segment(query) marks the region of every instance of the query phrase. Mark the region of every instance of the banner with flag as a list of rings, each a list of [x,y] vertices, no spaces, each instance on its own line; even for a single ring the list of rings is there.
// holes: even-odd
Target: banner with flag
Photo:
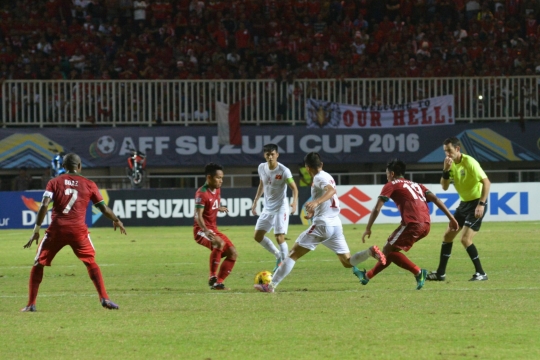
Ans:
[[[240,110],[242,101],[240,101],[230,105],[222,102],[216,101],[215,110],[216,108],[216,116],[218,131],[218,141],[219,145],[242,145],[242,140],[240,126]]]
[[[402,104],[384,105],[354,105],[337,103],[314,99],[306,99],[306,122],[308,128],[326,128],[359,129],[400,128],[406,127],[411,128],[445,125],[454,125],[454,95],[445,95]]]

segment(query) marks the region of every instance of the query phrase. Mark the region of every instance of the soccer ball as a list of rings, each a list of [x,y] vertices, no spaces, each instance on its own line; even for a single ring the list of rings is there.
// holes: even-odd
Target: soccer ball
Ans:
[[[99,151],[100,152],[105,155],[107,155],[113,152],[115,147],[115,140],[110,136],[107,135],[100,137],[97,142],[97,147]]]
[[[265,271],[267,270],[257,273],[256,277],[255,275],[254,283],[257,284],[269,284],[272,280],[272,273],[269,271]]]

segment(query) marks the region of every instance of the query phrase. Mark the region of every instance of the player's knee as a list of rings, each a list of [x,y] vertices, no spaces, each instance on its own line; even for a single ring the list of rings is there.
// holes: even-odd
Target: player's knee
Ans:
[[[86,259],[82,260],[82,261],[86,267],[88,267],[92,266],[96,264],[94,259]]]
[[[238,254],[238,253],[235,247],[230,247],[227,252],[227,258],[228,258],[232,260],[237,260]]]

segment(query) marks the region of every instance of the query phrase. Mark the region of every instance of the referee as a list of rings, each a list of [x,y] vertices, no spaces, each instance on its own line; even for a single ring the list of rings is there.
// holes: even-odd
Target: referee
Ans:
[[[461,241],[475,267],[475,272],[470,281],[484,281],[489,279],[482,267],[477,249],[473,242],[474,237],[480,229],[483,218],[487,210],[487,199],[490,187],[490,182],[479,163],[473,157],[461,153],[461,143],[457,137],[449,137],[443,143],[443,149],[446,155],[440,184],[446,192],[452,181],[460,197],[460,203],[454,214],[459,226],[459,231],[451,231],[449,227],[445,232],[442,244],[438,269],[428,274],[426,280],[435,281],[444,281],[446,277],[446,267],[451,254],[453,241],[457,234],[461,231]]]

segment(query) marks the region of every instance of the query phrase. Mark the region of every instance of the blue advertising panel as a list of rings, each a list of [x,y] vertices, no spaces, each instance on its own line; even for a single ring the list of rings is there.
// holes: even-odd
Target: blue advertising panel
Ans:
[[[195,206],[194,199],[196,189],[140,190],[100,190],[100,191],[103,197],[105,204],[109,206],[122,221],[126,227],[139,226],[193,226]],[[41,200],[44,191],[28,191],[24,192],[0,192],[0,203],[9,205],[0,207],[0,229],[30,229],[34,227]],[[218,226],[237,225],[255,225],[257,218],[251,212],[253,201],[257,188],[236,188],[232,189],[224,188],[222,192],[222,205],[227,206],[228,213],[219,214]],[[87,210],[86,223],[88,227],[107,227],[112,226],[111,221],[101,214],[97,208],[90,205]],[[305,203],[310,195],[310,188],[299,188],[299,208]],[[290,224],[301,224],[299,216],[291,216]],[[51,217],[50,209],[42,226],[45,227],[50,223]],[[263,199],[259,199],[257,206],[258,213],[261,213]],[[292,200],[289,188],[289,199]],[[301,212],[297,209],[296,215]]]
[[[300,163],[307,152],[318,151],[326,161],[333,164],[384,163],[393,155],[408,163],[440,163],[443,159],[442,142],[446,137],[455,136],[461,139],[463,152],[471,155],[481,162],[516,161],[540,161],[540,122],[531,122],[524,125],[516,123],[491,123],[457,124],[451,127],[436,127],[384,129],[309,129],[298,126],[242,126],[242,146],[218,145],[217,127],[184,127],[176,126],[108,128],[86,128],[0,129],[0,168],[13,169],[23,166],[31,168],[43,168],[48,166],[55,150],[62,152],[74,152],[81,156],[84,167],[125,167],[132,148],[148,153],[148,166],[200,166],[211,161],[227,166],[256,166],[261,162],[262,148],[265,143],[276,143],[279,147],[280,161],[286,164]]]

